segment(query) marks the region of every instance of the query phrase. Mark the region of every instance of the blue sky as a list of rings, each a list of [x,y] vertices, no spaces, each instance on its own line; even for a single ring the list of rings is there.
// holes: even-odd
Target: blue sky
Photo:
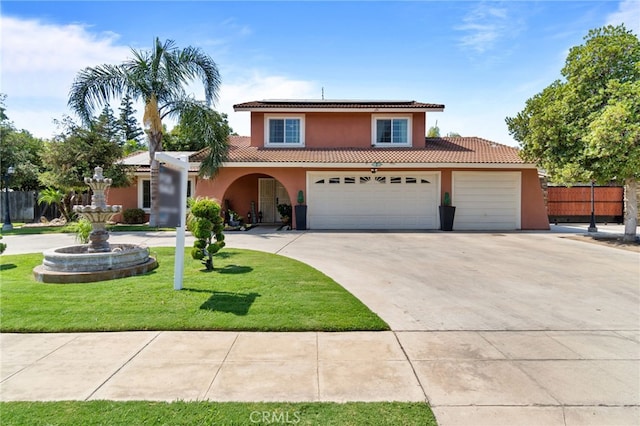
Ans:
[[[233,113],[233,104],[255,100],[279,98],[319,99],[324,91],[325,99],[373,99],[406,100],[445,104],[444,112],[427,115],[427,127],[438,123],[442,134],[456,132],[466,136],[478,136],[509,145],[517,145],[509,135],[504,120],[523,109],[525,101],[558,78],[569,48],[582,42],[589,29],[620,22],[640,34],[640,0],[607,1],[375,1],[261,2],[81,1],[1,1],[1,39],[0,92],[7,95],[7,114],[19,130],[23,128],[40,137],[49,138],[57,131],[53,120],[72,114],[66,105],[70,86],[79,69],[105,63],[118,64],[130,56],[130,48],[149,49],[155,37],[174,40],[179,47],[192,46],[201,48],[217,62],[223,79],[217,110],[227,113],[232,127],[241,135],[249,135],[249,112]],[[202,99],[202,91],[194,84],[193,94]],[[137,106],[141,121],[142,105]]]

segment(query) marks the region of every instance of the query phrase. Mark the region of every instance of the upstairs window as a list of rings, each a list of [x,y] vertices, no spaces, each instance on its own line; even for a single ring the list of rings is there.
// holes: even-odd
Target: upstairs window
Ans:
[[[265,146],[281,147],[304,146],[304,121],[302,116],[267,116],[265,119]]]
[[[411,121],[409,117],[388,117],[374,116],[372,126],[372,145],[381,146],[411,146]]]

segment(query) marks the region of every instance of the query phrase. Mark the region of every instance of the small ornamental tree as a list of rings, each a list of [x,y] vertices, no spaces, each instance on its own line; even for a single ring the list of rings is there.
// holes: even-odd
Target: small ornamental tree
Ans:
[[[202,260],[208,272],[213,270],[213,255],[225,246],[223,230],[224,228],[220,205],[214,200],[207,198],[199,198],[191,203],[190,210],[190,214],[187,223],[187,227],[196,239],[191,254],[194,259]]]

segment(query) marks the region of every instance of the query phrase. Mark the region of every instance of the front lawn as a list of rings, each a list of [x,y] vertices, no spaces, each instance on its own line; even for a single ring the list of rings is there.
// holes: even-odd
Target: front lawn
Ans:
[[[215,271],[207,273],[200,261],[192,260],[187,247],[185,257],[184,288],[181,292],[173,290],[174,248],[152,248],[152,255],[158,258],[160,267],[146,275],[102,282],[79,284],[43,284],[35,281],[31,269],[42,262],[42,254],[0,255],[0,332],[68,332],[91,331],[171,330],[311,331],[389,330],[388,325],[351,294],[327,276],[305,264],[282,256],[250,250],[225,249],[214,258]]]
[[[78,222],[71,222],[67,224],[55,226],[54,225],[38,224],[19,224],[13,223],[14,227],[12,230],[2,231],[0,234],[11,235],[29,235],[40,234],[63,233],[75,233],[76,231],[75,226]],[[110,232],[145,232],[168,231],[175,231],[175,228],[151,227],[146,224],[124,224],[118,223],[116,224],[107,224],[107,230]]]
[[[428,405],[424,403],[392,403],[388,402],[374,403],[255,403],[175,402],[171,403],[157,402],[124,402],[102,401],[78,402],[20,402],[0,403],[0,412],[3,426],[24,425],[127,425],[249,425],[284,424],[307,425],[407,425],[436,426],[436,421]]]

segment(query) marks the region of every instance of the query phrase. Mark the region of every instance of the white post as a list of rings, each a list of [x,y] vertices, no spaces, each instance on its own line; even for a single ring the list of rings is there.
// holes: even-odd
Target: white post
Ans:
[[[184,271],[184,257],[185,245],[186,223],[186,206],[188,178],[188,167],[189,169],[188,157],[184,154],[177,159],[162,152],[158,152],[155,156],[156,160],[166,163],[180,170],[180,225],[176,229],[176,244],[174,260],[174,290],[181,290],[183,281]]]
[[[182,162],[186,165],[181,169],[180,190],[181,195],[180,216],[181,226],[176,228],[176,248],[174,268],[175,269],[174,278],[174,290],[181,290],[183,282],[184,270],[185,235],[186,233],[186,204],[187,196],[188,174],[188,157],[185,155],[181,155],[179,159]]]

